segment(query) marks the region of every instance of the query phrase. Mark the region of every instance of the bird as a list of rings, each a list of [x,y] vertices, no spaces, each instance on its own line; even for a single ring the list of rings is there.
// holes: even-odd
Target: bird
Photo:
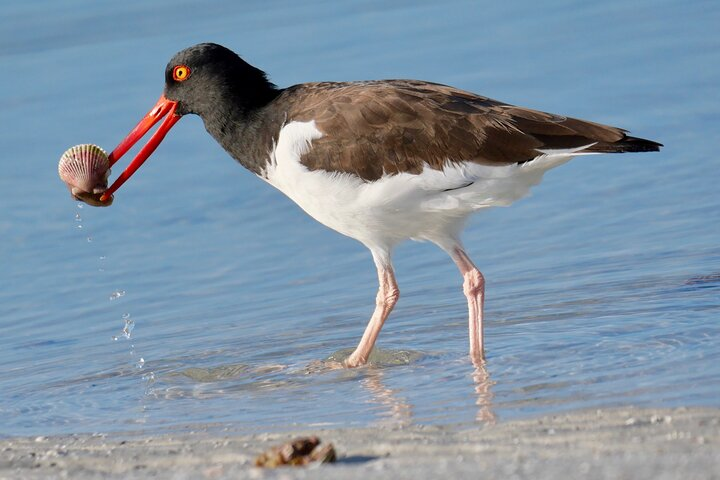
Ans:
[[[165,87],[159,101],[108,157],[113,165],[158,122],[165,119],[129,165],[99,199],[104,203],[151,155],[175,123],[186,114],[199,115],[208,133],[241,165],[286,195],[310,216],[326,226],[367,246],[377,269],[378,287],[374,311],[355,350],[343,362],[344,368],[365,365],[386,320],[398,301],[399,293],[392,262],[393,248],[407,240],[430,241],[446,252],[460,272],[468,309],[469,356],[475,366],[485,361],[483,317],[486,279],[470,258],[460,238],[468,216],[485,208],[508,205],[528,194],[530,188],[540,182],[545,172],[578,156],[612,153],[658,151],[663,144],[630,135],[620,128],[516,106],[449,86],[425,81],[400,79],[342,82],[311,82],[280,88],[271,82],[265,72],[249,64],[229,48],[213,43],[199,43],[175,54],[165,68]]]

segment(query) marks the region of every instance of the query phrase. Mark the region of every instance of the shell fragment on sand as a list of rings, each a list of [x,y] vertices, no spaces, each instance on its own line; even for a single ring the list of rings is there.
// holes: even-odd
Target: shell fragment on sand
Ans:
[[[321,441],[317,436],[297,438],[285,444],[272,448],[258,456],[255,460],[255,466],[267,468],[276,468],[282,466],[303,466],[313,462],[324,463],[331,463],[336,461],[336,453],[332,444],[330,443],[320,447]]]

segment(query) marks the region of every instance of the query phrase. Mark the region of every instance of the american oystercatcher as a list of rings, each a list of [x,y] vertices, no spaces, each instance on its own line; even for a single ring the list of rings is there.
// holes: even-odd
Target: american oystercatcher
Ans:
[[[166,119],[136,157],[102,197],[105,202],[153,152],[173,125],[185,114],[198,114],[210,134],[242,165],[287,195],[317,221],[364,244],[370,251],[377,268],[379,284],[375,310],[355,351],[345,361],[346,367],[365,365],[380,331],[400,295],[390,259],[394,246],[408,239],[432,241],[447,253],[462,273],[469,312],[470,357],[476,365],[484,359],[483,330],[484,278],[461,245],[460,234],[468,215],[483,208],[508,205],[526,195],[531,187],[541,181],[544,172],[582,154],[658,151],[662,144],[628,135],[624,129],[510,105],[449,86],[414,80],[305,83],[282,89],[269,82],[265,73],[242,60],[237,54],[220,45],[205,42],[177,53],[165,68],[165,90],[159,101],[109,156],[113,164],[162,118]]]

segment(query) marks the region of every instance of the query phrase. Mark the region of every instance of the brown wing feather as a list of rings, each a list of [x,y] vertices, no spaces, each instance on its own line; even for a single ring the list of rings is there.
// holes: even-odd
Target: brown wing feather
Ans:
[[[368,181],[376,180],[384,175],[402,172],[419,173],[426,165],[439,170],[448,162],[468,161],[497,166],[526,162],[540,155],[539,150],[571,148],[594,144],[588,151],[610,152],[656,150],[659,144],[627,136],[622,129],[514,106],[447,86],[412,80],[387,80],[370,82],[304,84],[292,88],[295,101],[287,107],[288,121],[314,121],[324,136],[313,142],[313,149],[302,158],[302,163],[311,170],[337,171],[354,174]]]

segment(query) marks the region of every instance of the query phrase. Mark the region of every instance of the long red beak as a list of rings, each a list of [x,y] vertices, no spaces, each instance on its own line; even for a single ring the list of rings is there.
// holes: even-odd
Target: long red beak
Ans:
[[[155,105],[126,137],[112,152],[109,157],[111,167],[158,122],[167,115],[164,121],[146,144],[128,166],[100,198],[101,203],[107,201],[110,197],[123,183],[130,178],[155,150],[172,127],[182,117],[175,114],[177,102],[169,100],[163,94]]]

